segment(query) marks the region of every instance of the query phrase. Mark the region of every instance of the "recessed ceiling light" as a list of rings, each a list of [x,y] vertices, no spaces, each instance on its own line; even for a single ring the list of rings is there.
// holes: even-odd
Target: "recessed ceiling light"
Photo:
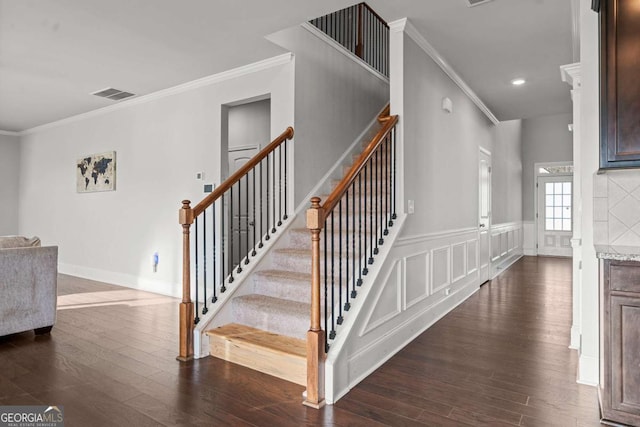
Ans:
[[[511,84],[515,86],[519,86],[525,84],[526,82],[526,80],[522,78],[517,78],[513,80],[512,79]]]

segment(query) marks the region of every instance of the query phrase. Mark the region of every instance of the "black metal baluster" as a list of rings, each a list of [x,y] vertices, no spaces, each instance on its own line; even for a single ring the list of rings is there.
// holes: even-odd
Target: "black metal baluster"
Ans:
[[[199,313],[198,307],[199,305],[199,249],[199,239],[198,226],[200,218],[196,216],[195,221],[195,308],[194,312],[195,312],[194,324],[198,324],[200,320],[198,313]]]
[[[230,273],[229,282],[230,284],[234,282],[234,275],[233,277],[235,267],[233,259],[234,254],[233,235],[233,228],[234,224],[233,217],[233,184],[230,188],[230,202],[228,212],[229,210],[229,223],[230,227],[229,234],[229,269]]]
[[[263,163],[264,159],[260,161],[260,177],[259,182],[260,196],[259,194],[260,200],[260,210],[259,208],[260,216],[260,241],[258,247],[261,248],[264,246],[263,241],[263,235],[264,237],[263,228],[263,221],[264,217],[263,202]]]
[[[382,148],[383,148],[383,144],[377,149],[380,153],[379,157],[380,157],[378,166],[379,170],[379,179],[377,184],[379,191],[378,190],[379,216],[380,220],[379,227],[379,239],[378,244],[383,246],[384,242],[383,234],[384,224],[383,199],[383,166],[384,160]]]
[[[363,272],[362,263],[364,253],[366,253],[366,245],[363,253],[362,243],[363,243],[362,223],[363,215],[366,222],[366,216],[364,213],[363,205],[365,205],[362,190],[362,171],[358,176],[359,195],[358,193],[359,201],[358,224],[358,229],[359,237],[358,242],[359,248],[358,253],[359,275],[357,285],[360,286],[362,285],[362,275],[367,273]],[[366,170],[366,164],[365,166],[365,172]],[[366,267],[366,261],[365,263],[365,269]]]
[[[221,287],[220,292],[223,293],[226,291],[226,264],[226,260],[228,257],[226,249],[226,241],[227,231],[225,227],[225,219],[227,212],[224,201],[225,201],[225,194],[222,194],[221,199],[221,258]]]
[[[241,216],[242,210],[242,189],[241,180],[237,181],[238,191],[238,204],[237,221],[238,225],[237,230],[237,258],[238,262],[237,267],[237,273],[239,274],[243,271],[242,266],[242,239],[241,230],[242,214]]]
[[[378,21],[373,16],[372,27],[372,33],[373,45],[372,49],[373,53],[372,58],[372,64],[371,64],[373,68],[379,71],[377,67],[377,59],[379,46],[378,45]]]
[[[393,220],[397,219],[396,210],[396,160],[397,153],[396,148],[396,137],[395,126],[391,130],[392,136],[392,144],[393,166],[393,201],[392,206],[393,210],[392,219]],[[393,226],[393,223],[389,224]]]
[[[334,339],[336,335],[335,326],[335,257],[333,256],[334,252],[335,243],[334,226],[335,222],[334,213],[336,211],[331,211],[331,254],[325,252],[325,257],[331,257],[331,317],[332,329],[330,333],[330,339]]]
[[[351,298],[355,298],[357,294],[356,289],[356,241],[355,243],[356,237],[356,200],[355,181],[351,184],[352,202],[352,225],[353,235],[351,241],[352,266],[351,270],[352,278],[352,289]]]
[[[250,235],[249,230],[249,224],[250,220],[249,219],[249,175],[248,172],[245,176],[245,244],[246,256],[244,262],[246,266],[250,262],[249,255],[250,251],[249,250],[249,239]]]
[[[266,216],[266,234],[265,239],[266,241],[270,240],[269,231],[269,224],[270,202],[270,174],[269,155],[267,155],[266,159]]]
[[[279,209],[279,219],[277,225],[280,227],[282,224],[282,169],[282,151],[281,149],[282,145],[280,145],[279,147],[278,145],[279,165],[278,163],[279,169],[279,195],[278,199]]]
[[[216,202],[214,202],[212,206],[213,210],[212,212],[213,228],[212,234],[213,236],[212,260],[213,274],[212,278],[213,286],[213,294],[211,302],[213,303],[217,302],[217,290],[216,292],[217,278],[216,257],[217,253],[216,248],[217,250],[216,231]]]
[[[375,190],[374,192],[373,177],[373,169],[375,169],[375,165],[373,163],[373,156],[369,160],[370,167],[369,168],[369,178],[370,194],[367,195],[368,208],[369,216],[369,228],[366,230],[369,234],[369,242],[370,246],[369,251],[369,257],[368,264],[372,264],[374,261],[373,257],[374,239],[375,239],[374,232],[374,216],[373,201]]]
[[[385,186],[385,196],[384,200],[385,204],[384,226],[385,226],[384,234],[386,237],[389,233],[388,227],[390,216],[390,195],[391,197],[390,185],[391,183],[389,161],[390,163],[390,152],[389,135],[387,135],[384,140],[385,158],[385,170],[384,174],[385,178],[384,182]]]
[[[374,207],[375,211],[374,216],[375,220],[374,235],[375,246],[374,251],[374,255],[377,255],[379,253],[378,244],[379,246],[378,233],[378,222],[379,214],[378,210],[379,192],[379,176],[378,172],[379,166],[379,159],[378,152],[376,149],[374,159],[375,157],[374,164],[375,173],[374,186]]]
[[[257,255],[256,248],[257,241],[256,232],[257,227],[256,222],[256,166],[252,170],[252,175],[253,181],[252,188],[253,192],[252,199],[252,207],[253,219],[251,225],[253,232],[253,240],[252,251],[251,256],[255,257]]]
[[[325,332],[328,331],[328,312],[329,308],[328,301],[328,271],[327,248],[328,245],[327,240],[327,222],[325,219],[324,226],[324,254],[323,258],[324,264],[324,328]],[[325,333],[325,352],[328,352],[329,348],[328,339],[328,335],[329,334]]]
[[[338,209],[339,226],[338,231],[338,279],[338,297],[339,301],[338,305],[339,315],[337,320],[337,324],[340,325],[343,323],[343,318],[342,314],[343,306],[342,302],[343,300],[343,289],[342,258],[342,199],[338,203],[339,208]],[[335,252],[333,252],[332,257],[336,258],[335,257]]]
[[[287,215],[288,209],[288,158],[287,151],[288,141],[285,141],[284,144],[284,207],[285,211],[283,219],[286,220],[288,219],[288,213]]]
[[[206,241],[207,243],[206,220],[206,209],[202,213],[203,219],[203,303],[204,303],[202,311],[202,315],[205,315],[208,311],[207,302],[208,304],[207,297],[207,248]]]
[[[276,153],[272,152],[272,172],[273,174],[271,182],[272,184],[272,226],[271,233],[274,234],[276,233],[276,227],[275,229],[276,223],[276,173],[275,154]]]
[[[368,181],[368,173],[370,170],[370,165],[371,159],[369,159],[365,165],[364,170],[364,192],[363,196],[364,200],[364,242],[364,253],[366,258],[367,252],[368,244],[371,243],[371,234],[368,225],[368,217],[371,211],[369,206]],[[363,275],[368,275],[368,269],[367,264],[371,264],[373,261],[371,255],[365,264],[363,271]],[[371,249],[369,251],[371,254]]]
[[[350,278],[349,273],[349,216],[349,191],[347,190],[344,197],[346,206],[345,207],[346,224],[345,235],[345,274],[345,301],[344,310],[348,312],[350,308],[349,293],[349,282]],[[342,249],[342,243],[341,246]]]

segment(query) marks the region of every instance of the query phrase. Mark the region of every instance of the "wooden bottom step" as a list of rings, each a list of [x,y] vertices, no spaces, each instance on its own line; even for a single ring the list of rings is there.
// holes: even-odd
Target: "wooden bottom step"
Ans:
[[[215,357],[253,369],[306,387],[306,342],[302,340],[280,335],[243,325],[232,323],[206,332],[210,341],[210,354]]]

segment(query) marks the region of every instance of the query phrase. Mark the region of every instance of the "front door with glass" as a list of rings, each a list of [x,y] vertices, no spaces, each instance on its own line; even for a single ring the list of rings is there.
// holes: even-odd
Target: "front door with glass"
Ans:
[[[553,176],[545,177],[539,176],[538,181],[538,210],[537,214],[538,232],[538,255],[563,256],[568,257],[572,256],[571,240],[572,236],[572,222],[573,214],[572,203],[573,185],[571,176]]]

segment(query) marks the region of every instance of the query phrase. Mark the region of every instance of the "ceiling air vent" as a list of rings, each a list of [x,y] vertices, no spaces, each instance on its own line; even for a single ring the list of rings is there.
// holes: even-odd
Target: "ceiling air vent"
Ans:
[[[477,6],[488,2],[493,0],[467,0],[469,4],[469,7]]]
[[[135,96],[135,94],[124,91],[117,89],[111,88],[107,88],[92,93],[90,94],[97,96],[113,100],[120,100],[128,98]]]

